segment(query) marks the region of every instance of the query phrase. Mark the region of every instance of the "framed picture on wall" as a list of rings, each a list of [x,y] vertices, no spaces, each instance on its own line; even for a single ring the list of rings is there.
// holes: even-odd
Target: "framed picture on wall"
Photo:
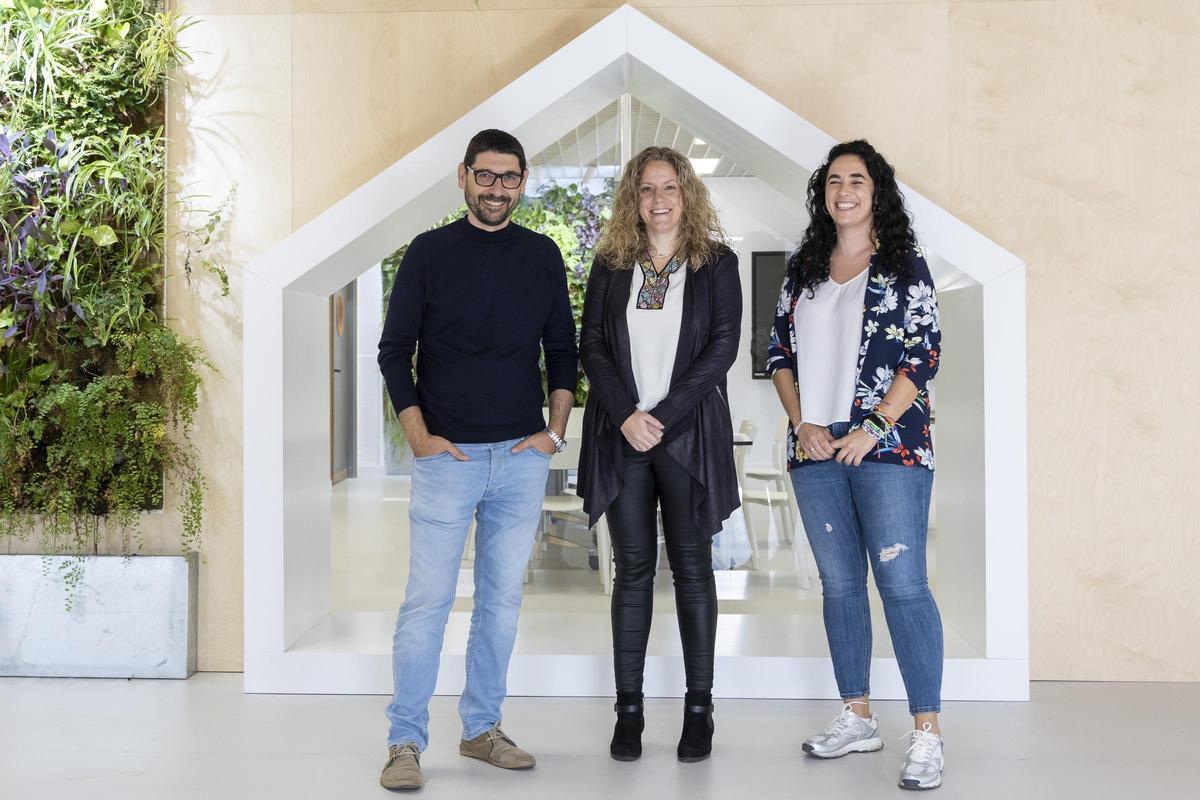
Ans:
[[[752,317],[751,350],[752,378],[757,379],[769,379],[766,369],[767,355],[777,303],[786,271],[787,253],[783,251],[752,252],[751,260],[752,280]]]

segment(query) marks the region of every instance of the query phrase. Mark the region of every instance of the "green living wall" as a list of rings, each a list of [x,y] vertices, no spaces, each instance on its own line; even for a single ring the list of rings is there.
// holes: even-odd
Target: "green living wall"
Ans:
[[[0,535],[24,535],[34,527],[43,532],[48,552],[86,553],[96,550],[101,519],[121,532],[126,546],[136,543],[138,512],[162,507],[165,481],[178,480],[182,502],[181,544],[186,551],[198,545],[204,488],[187,436],[197,404],[203,352],[168,328],[163,309],[165,230],[169,199],[177,192],[166,167],[163,128],[166,82],[173,69],[188,59],[177,40],[188,21],[146,0],[0,0],[0,331]],[[184,281],[196,267],[209,269],[225,281],[224,273],[200,254],[220,219],[215,212],[197,229],[183,233],[196,251],[185,258]]]

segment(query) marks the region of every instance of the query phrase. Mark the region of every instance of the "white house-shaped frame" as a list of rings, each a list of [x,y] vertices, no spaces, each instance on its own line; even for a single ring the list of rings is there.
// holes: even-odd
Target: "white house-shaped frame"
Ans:
[[[535,154],[624,93],[630,93],[710,143],[776,189],[802,203],[804,186],[835,140],[641,13],[624,5],[274,247],[245,270],[244,391],[245,691],[252,692],[389,693],[392,687],[388,655],[292,647],[330,612],[329,374],[316,366],[328,363],[328,298],[461,201],[452,173],[470,136],[492,126],[511,131]],[[1020,260],[906,186],[902,187],[938,284],[949,347],[937,382],[938,518],[938,544],[938,596],[944,619],[973,649],[974,657],[947,658],[943,694],[946,699],[1028,699],[1028,659],[1025,310],[1025,269]],[[727,697],[836,697],[827,657],[719,657],[717,692]],[[605,694],[611,659],[606,656],[515,654],[509,672],[511,694]],[[894,658],[874,662],[873,696],[904,697]],[[463,681],[461,658],[444,663],[437,691],[459,692]],[[671,658],[651,656],[647,674],[679,667]]]

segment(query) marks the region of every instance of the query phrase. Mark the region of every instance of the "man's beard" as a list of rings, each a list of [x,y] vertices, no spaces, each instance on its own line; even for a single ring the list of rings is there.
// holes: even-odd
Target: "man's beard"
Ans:
[[[511,216],[516,204],[509,197],[481,195],[472,200],[468,195],[465,199],[469,209],[480,222],[489,226],[497,226],[504,222]],[[506,204],[503,208],[493,210],[482,203],[485,197],[490,200],[503,200]]]

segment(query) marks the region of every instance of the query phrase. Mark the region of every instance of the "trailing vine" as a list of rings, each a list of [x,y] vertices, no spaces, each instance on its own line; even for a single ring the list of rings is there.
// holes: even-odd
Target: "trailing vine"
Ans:
[[[140,545],[140,512],[162,508],[168,481],[179,487],[182,550],[199,549],[205,485],[189,437],[197,407],[201,368],[211,367],[200,347],[169,329],[163,310],[166,197],[176,188],[166,165],[162,125],[165,83],[175,69],[189,60],[178,39],[191,21],[148,0],[0,0],[0,309],[0,535],[22,537],[39,528],[47,552],[79,555],[98,552],[101,527],[119,532],[126,551]],[[202,252],[220,223],[224,204],[197,229],[183,232],[189,248],[183,267],[188,281],[196,264],[217,276],[227,294],[228,275]],[[63,571],[69,587],[82,576],[77,569]]]

